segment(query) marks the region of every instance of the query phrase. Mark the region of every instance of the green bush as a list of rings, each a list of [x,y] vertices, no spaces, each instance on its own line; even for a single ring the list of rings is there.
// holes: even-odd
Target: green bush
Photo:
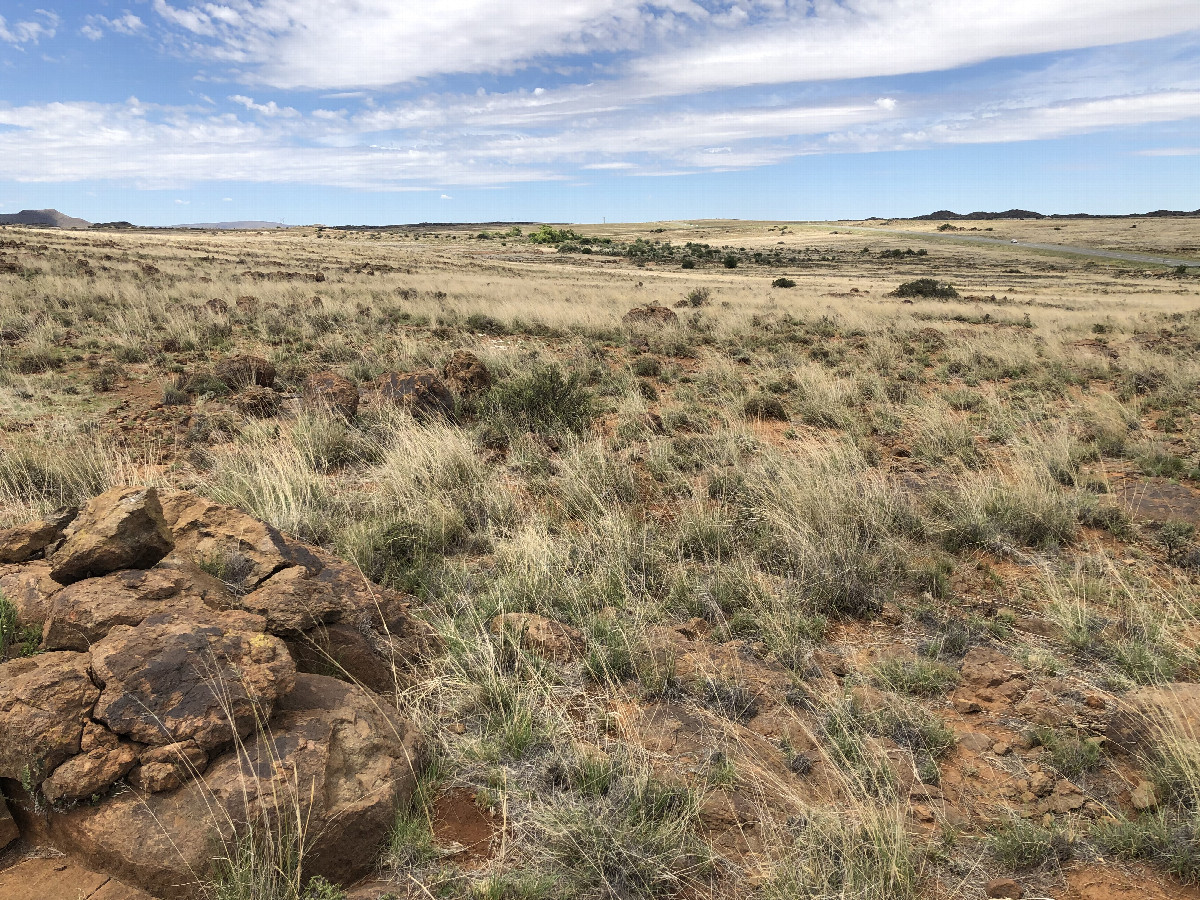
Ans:
[[[924,697],[934,697],[945,693],[958,683],[958,675],[949,667],[935,661],[921,658],[906,659],[898,657],[892,657],[881,661],[873,668],[872,679],[877,686],[903,693]]]
[[[778,288],[791,288],[796,286],[796,282],[790,278],[781,276],[772,281],[772,286]]]
[[[581,435],[588,428],[597,413],[593,394],[583,386],[577,372],[567,376],[555,365],[546,365],[495,386],[488,395],[488,403],[495,412],[520,428],[545,434],[564,429]]]
[[[923,278],[903,283],[892,292],[891,296],[906,298],[917,297],[921,298],[952,299],[958,298],[959,294],[950,284],[938,281],[932,278]]]
[[[729,253],[724,256],[722,261],[725,268],[732,269],[737,268],[739,262],[737,257],[734,253]]]

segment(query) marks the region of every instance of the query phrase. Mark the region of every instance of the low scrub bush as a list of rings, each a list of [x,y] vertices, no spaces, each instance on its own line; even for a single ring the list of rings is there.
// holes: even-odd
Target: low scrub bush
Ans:
[[[890,293],[892,297],[908,298],[957,299],[959,295],[956,289],[950,284],[931,278],[922,278],[903,283]]]

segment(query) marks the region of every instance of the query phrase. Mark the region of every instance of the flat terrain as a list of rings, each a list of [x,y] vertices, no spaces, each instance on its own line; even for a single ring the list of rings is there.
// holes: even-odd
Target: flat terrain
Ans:
[[[416,807],[402,812],[376,882],[356,887],[351,897],[542,897],[981,898],[990,881],[1014,878],[1030,898],[1193,898],[1200,873],[1200,655],[1200,275],[1194,270],[1034,248],[1015,241],[1200,261],[1200,220],[1116,219],[965,222],[782,223],[710,221],[576,227],[537,235],[465,228],[194,233],[80,232],[0,227],[0,526],[21,522],[124,483],[190,488],[354,561],[372,579],[406,593],[443,638],[444,653],[393,699],[435,743],[438,757]],[[379,378],[421,372],[444,378],[452,391],[443,405],[391,404]],[[311,376],[331,371],[362,390],[357,413],[343,416],[315,401]],[[230,358],[250,355],[273,369],[270,388],[248,384]],[[457,382],[445,367],[458,350],[474,355],[488,377]],[[16,635],[7,652],[36,652],[38,635]]]

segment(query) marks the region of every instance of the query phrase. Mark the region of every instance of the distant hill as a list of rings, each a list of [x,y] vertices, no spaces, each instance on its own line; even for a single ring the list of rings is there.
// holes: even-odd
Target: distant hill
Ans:
[[[42,210],[24,210],[15,214],[0,214],[0,225],[19,225],[49,227],[54,227],[66,229],[84,229],[89,228],[91,223],[85,220],[68,216],[54,209],[44,209]]]
[[[1159,210],[1143,214],[1100,215],[1082,213],[1070,214],[1043,214],[1033,211],[1018,209],[1011,209],[1003,212],[989,212],[979,211],[966,214],[960,214],[947,210],[941,210],[925,215],[913,217],[908,221],[983,220],[1038,219],[1138,218],[1169,217],[1200,217],[1200,210],[1191,211]]]
[[[288,227],[282,223],[265,221],[231,221],[229,222],[205,223],[191,223],[172,226],[176,228],[203,230],[259,230],[280,229]]]

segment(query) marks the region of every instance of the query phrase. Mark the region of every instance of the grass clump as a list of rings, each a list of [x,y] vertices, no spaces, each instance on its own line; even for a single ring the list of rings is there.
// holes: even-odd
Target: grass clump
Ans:
[[[487,399],[492,410],[521,430],[547,434],[563,430],[581,435],[589,427],[597,412],[594,395],[583,385],[579,373],[572,373],[567,377],[557,365],[547,365],[536,368],[528,374],[505,381],[493,388]]]
[[[1039,725],[1030,734],[1031,744],[1044,747],[1047,752],[1049,764],[1061,775],[1068,779],[1075,779],[1087,772],[1093,771],[1099,766],[1101,759],[1100,743],[1094,740],[1082,739],[1076,734],[1072,734]]]
[[[934,697],[944,694],[957,684],[959,679],[957,673],[949,667],[933,660],[918,657],[911,659],[893,657],[879,662],[873,669],[872,680],[878,687],[920,697]]]
[[[1074,856],[1074,838],[1059,828],[1046,828],[1025,820],[1012,819],[994,828],[988,840],[988,847],[994,857],[1003,865],[1014,870],[1032,869],[1051,861],[1066,862]]]
[[[716,870],[712,851],[697,835],[699,798],[688,789],[664,784],[649,777],[625,774],[609,786],[608,793],[585,804],[569,797],[549,808],[539,824],[545,840],[546,863],[559,880],[573,889],[570,896],[629,900],[672,896],[690,888],[700,889]]]

